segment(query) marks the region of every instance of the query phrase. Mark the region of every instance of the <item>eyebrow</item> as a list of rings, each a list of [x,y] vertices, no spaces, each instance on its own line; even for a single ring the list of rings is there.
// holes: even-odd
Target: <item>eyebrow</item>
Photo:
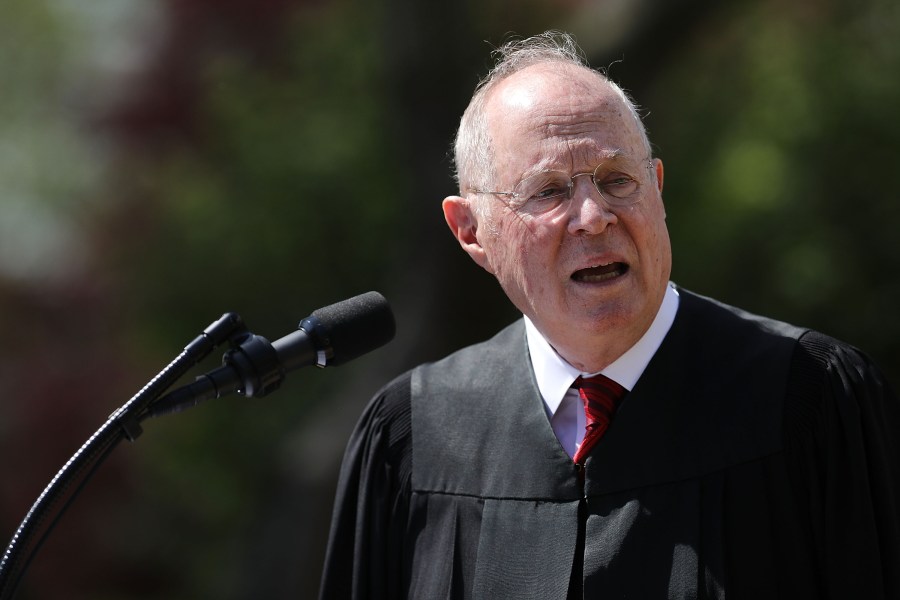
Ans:
[[[545,161],[541,160],[537,164],[521,173],[516,184],[524,179],[540,173],[551,171],[562,171],[561,167],[553,167]],[[603,150],[599,152],[599,162],[594,163],[594,168],[603,162],[614,160],[627,156],[625,152],[620,148],[616,148],[611,150]]]

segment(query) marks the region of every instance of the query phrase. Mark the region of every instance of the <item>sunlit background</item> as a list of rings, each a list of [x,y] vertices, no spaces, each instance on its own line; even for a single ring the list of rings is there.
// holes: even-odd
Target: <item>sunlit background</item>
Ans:
[[[4,545],[44,486],[81,443],[211,322],[227,311],[238,311],[253,331],[273,339],[288,333],[314,309],[368,290],[380,290],[397,315],[398,336],[390,345],[347,366],[295,372],[281,391],[262,399],[223,398],[181,414],[146,422],[144,436],[117,449],[66,514],[27,572],[17,597],[74,599],[311,598],[317,587],[340,455],[362,406],[378,388],[403,370],[491,334],[516,316],[495,283],[462,253],[442,222],[440,199],[454,191],[448,152],[456,123],[495,46],[510,38],[558,28],[574,33],[594,66],[606,69],[641,104],[656,153],[666,161],[665,197],[675,256],[674,280],[696,292],[835,335],[867,350],[896,384],[899,380],[900,207],[894,170],[900,159],[900,4],[893,0],[704,1],[696,0],[559,0],[434,2],[374,0],[7,0],[0,9],[0,529]]]

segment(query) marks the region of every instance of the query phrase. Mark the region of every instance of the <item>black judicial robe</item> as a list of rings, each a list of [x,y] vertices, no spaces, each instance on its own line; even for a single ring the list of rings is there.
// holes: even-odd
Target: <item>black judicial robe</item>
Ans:
[[[788,598],[900,598],[900,408],[877,369],[859,351],[823,335],[754,316],[680,289],[681,302],[673,327],[633,390],[626,397],[610,427],[586,461],[584,483],[554,435],[530,366],[523,322],[516,322],[492,339],[411,371],[389,384],[371,401],[350,441],[341,471],[321,591],[321,598],[390,599],[740,598],[755,599]]]

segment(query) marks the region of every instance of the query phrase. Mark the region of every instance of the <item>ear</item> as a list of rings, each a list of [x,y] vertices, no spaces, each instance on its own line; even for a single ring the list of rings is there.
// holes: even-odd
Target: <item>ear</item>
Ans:
[[[478,238],[478,218],[468,199],[458,196],[449,196],[443,200],[442,206],[446,222],[463,249],[478,265],[491,273],[486,253]]]
[[[656,179],[659,192],[662,193],[663,188],[664,174],[663,161],[657,157],[654,161],[654,166],[656,173]]]

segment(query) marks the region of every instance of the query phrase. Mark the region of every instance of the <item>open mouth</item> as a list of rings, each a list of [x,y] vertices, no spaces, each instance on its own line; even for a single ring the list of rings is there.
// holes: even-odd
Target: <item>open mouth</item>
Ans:
[[[574,281],[585,283],[596,283],[608,281],[624,275],[628,270],[628,265],[620,262],[614,262],[609,264],[594,266],[576,271],[571,276]]]

